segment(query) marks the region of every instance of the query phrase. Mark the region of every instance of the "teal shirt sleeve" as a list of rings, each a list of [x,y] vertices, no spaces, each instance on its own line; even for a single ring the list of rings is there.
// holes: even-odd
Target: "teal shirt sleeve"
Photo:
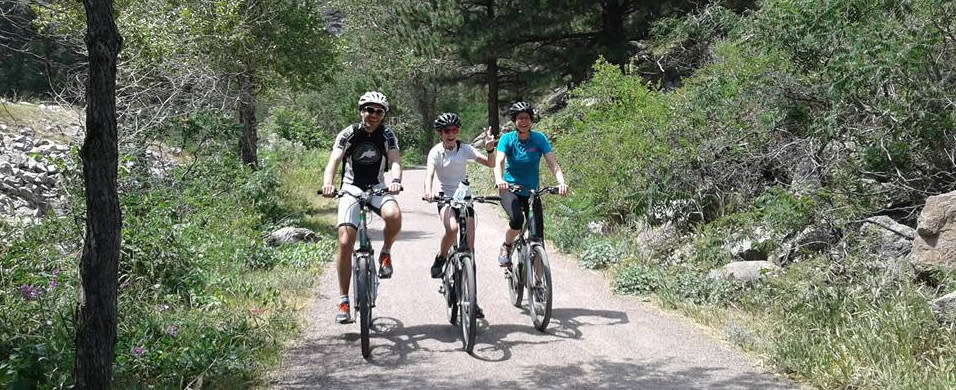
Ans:
[[[507,152],[507,146],[510,142],[510,139],[513,134],[513,132],[509,133],[506,133],[500,138],[496,149],[498,152],[505,153]]]

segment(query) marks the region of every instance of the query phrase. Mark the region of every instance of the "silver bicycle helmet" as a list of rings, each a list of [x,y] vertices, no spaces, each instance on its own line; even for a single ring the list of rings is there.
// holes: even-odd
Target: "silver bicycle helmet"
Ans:
[[[435,130],[440,130],[446,127],[453,126],[460,127],[461,123],[460,117],[455,113],[444,113],[439,115],[437,119],[433,122],[433,126]]]
[[[360,110],[365,106],[369,104],[376,104],[382,106],[387,113],[389,110],[389,104],[387,99],[385,95],[379,92],[375,91],[370,91],[363,94],[358,101],[358,106]]]

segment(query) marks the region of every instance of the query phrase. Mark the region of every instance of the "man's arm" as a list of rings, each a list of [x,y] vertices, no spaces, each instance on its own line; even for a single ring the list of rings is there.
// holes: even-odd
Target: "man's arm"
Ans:
[[[333,193],[334,175],[338,165],[342,162],[344,155],[344,149],[334,148],[330,154],[328,162],[324,171],[322,192],[324,196],[331,196]]]
[[[392,180],[388,187],[391,193],[397,193],[401,190],[402,170],[400,158],[400,153],[398,149],[390,149],[387,153],[388,162],[391,164],[390,169]]]

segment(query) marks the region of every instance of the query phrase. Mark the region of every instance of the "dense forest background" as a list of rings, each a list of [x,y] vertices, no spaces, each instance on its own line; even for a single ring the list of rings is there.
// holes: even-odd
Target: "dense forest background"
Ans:
[[[653,296],[656,302],[718,329],[733,343],[760,356],[773,368],[815,388],[951,388],[956,382],[956,334],[953,323],[939,320],[926,302],[955,291],[956,275],[951,265],[915,264],[903,253],[885,250],[892,238],[868,228],[879,220],[913,230],[927,197],[956,191],[956,2],[942,0],[582,1],[569,0],[383,1],[242,0],[238,1],[116,0],[114,16],[124,42],[117,68],[117,110],[123,240],[119,276],[119,323],[114,376],[116,386],[233,388],[259,382],[297,326],[296,313],[332,250],[330,222],[318,217],[326,206],[312,196],[334,134],[356,120],[356,98],[366,90],[379,90],[393,103],[387,123],[399,133],[405,163],[419,164],[434,141],[430,123],[441,111],[462,114],[464,136],[476,136],[485,126],[508,127],[505,108],[517,99],[531,101],[540,111],[536,128],[550,137],[573,194],[566,199],[548,199],[548,237],[558,248],[579,256],[582,266],[607,270],[618,293]],[[36,224],[0,223],[0,382],[18,388],[70,386],[77,265],[85,212],[76,147],[72,156],[48,163],[62,168],[63,203]],[[0,116],[13,132],[28,123],[38,135],[72,123],[35,121],[20,100],[82,108],[87,57],[83,39],[86,19],[79,2],[1,0],[0,5]],[[261,235],[286,226],[306,226],[320,233],[319,244],[270,247]],[[746,281],[711,277],[714,271],[743,259],[767,262],[762,277]],[[153,156],[169,158],[176,167],[159,172],[149,169]]]

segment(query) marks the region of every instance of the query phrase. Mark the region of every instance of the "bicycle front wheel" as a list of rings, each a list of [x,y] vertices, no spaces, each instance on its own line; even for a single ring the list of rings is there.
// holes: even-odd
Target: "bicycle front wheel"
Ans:
[[[541,331],[545,330],[550,320],[552,312],[552,281],[549,261],[545,249],[539,245],[533,245],[530,255],[531,257],[530,267],[526,271],[528,276],[527,281],[529,312],[535,328]]]
[[[470,255],[461,256],[460,292],[458,299],[458,303],[460,315],[460,325],[462,336],[462,342],[463,348],[466,352],[471,353],[474,347],[477,329],[476,314],[477,310],[475,265],[474,260]]]
[[[509,266],[506,278],[508,284],[509,300],[513,306],[520,308],[523,296],[524,284],[523,265],[521,257],[522,250],[521,245],[516,242],[510,258],[511,265]]]
[[[362,256],[357,259],[356,281],[355,285],[356,289],[355,294],[359,312],[362,356],[366,358],[370,357],[370,337],[371,315],[371,297],[372,275],[369,266],[370,257],[366,256]]]

